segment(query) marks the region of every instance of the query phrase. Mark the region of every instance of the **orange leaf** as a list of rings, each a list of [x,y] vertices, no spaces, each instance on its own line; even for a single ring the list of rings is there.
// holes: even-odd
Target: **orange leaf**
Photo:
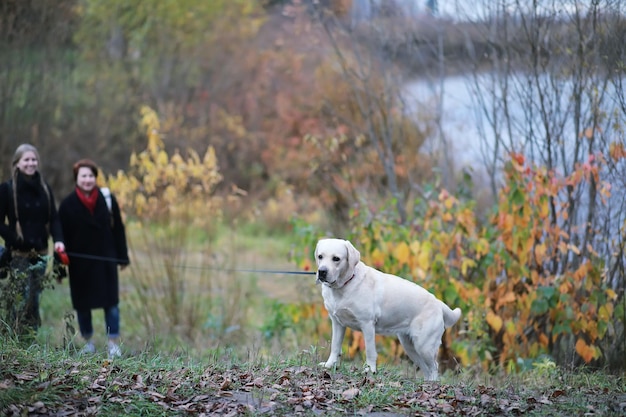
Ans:
[[[586,343],[582,338],[579,338],[576,343],[575,349],[577,353],[581,356],[586,363],[589,363],[593,358],[595,353],[595,349],[591,346]]]
[[[564,281],[560,284],[559,288],[559,292],[562,294],[565,294],[570,292],[572,288],[572,284],[568,281]]]
[[[515,294],[511,291],[498,299],[496,303],[495,309],[498,310],[503,305],[514,302],[516,298]]]
[[[511,153],[511,158],[519,165],[524,165],[525,160],[524,159],[524,155],[523,155],[519,153]]]
[[[535,246],[534,251],[535,249],[535,256],[536,260],[538,263],[542,263],[544,259],[547,252],[547,248],[545,244],[543,243]]]
[[[362,345],[364,344],[364,340],[363,335],[362,333],[358,331],[354,331],[352,335],[352,342],[348,348],[348,357],[353,358],[356,354],[358,352],[363,350]]]
[[[609,154],[613,160],[617,161],[622,158],[626,157],[626,151],[623,144],[614,142],[610,144],[609,150]]]

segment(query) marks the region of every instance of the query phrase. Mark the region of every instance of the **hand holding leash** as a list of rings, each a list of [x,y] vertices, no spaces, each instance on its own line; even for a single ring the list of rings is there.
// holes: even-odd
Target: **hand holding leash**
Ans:
[[[60,263],[66,266],[69,265],[69,258],[65,250],[61,249],[56,249],[54,253],[55,260],[56,260]]]
[[[67,254],[63,248],[56,248],[54,252],[54,272],[56,273],[57,281],[60,284],[63,278],[67,277],[67,265],[69,265],[69,258]]]

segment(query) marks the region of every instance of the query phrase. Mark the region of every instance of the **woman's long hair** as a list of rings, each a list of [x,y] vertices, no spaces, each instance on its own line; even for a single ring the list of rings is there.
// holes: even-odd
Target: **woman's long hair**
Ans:
[[[17,148],[12,159],[12,180],[13,186],[12,186],[14,209],[16,220],[16,232],[18,240],[23,240],[23,235],[19,219],[19,215],[17,197],[17,181],[20,170],[17,165],[23,155],[27,152],[32,152],[36,156],[38,163],[38,170],[41,186],[45,193],[47,198],[49,211],[51,202],[50,194],[47,186],[40,172],[41,166],[41,159],[38,151],[33,145],[27,144],[20,144]]]

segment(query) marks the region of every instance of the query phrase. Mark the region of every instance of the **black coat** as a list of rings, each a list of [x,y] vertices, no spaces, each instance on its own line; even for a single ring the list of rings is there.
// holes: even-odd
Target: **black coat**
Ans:
[[[120,214],[120,210],[115,197],[111,196],[112,207],[110,212],[104,197],[100,191],[96,204],[93,215],[79,199],[75,190],[61,202],[59,209],[59,215],[62,226],[65,246],[70,260],[69,269],[69,277],[71,296],[73,307],[77,310],[85,310],[115,306],[119,303],[118,265],[128,265],[129,261],[125,231]],[[91,257],[107,259],[93,259]]]
[[[16,221],[13,184],[12,180],[0,184],[0,236],[5,240],[5,245],[15,250],[27,252],[34,249],[39,252],[44,251],[48,248],[48,241],[51,234],[54,241],[63,241],[63,237],[56,208],[54,196],[50,187],[46,184],[48,194],[44,191],[38,172],[29,180],[20,173],[17,177],[17,201],[19,218],[23,236],[23,240],[18,240],[16,232]],[[4,223],[6,218],[9,224]]]

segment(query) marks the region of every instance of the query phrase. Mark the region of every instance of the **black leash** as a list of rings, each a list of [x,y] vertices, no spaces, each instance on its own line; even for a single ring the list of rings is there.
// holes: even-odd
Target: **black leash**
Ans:
[[[253,269],[222,268],[217,268],[194,266],[170,265],[177,268],[186,269],[208,270],[230,272],[277,274],[302,275],[313,275],[317,273],[314,271],[297,271],[275,270]],[[126,262],[125,260],[107,257],[71,252],[65,252],[71,257],[109,262],[118,264],[122,264]]]

